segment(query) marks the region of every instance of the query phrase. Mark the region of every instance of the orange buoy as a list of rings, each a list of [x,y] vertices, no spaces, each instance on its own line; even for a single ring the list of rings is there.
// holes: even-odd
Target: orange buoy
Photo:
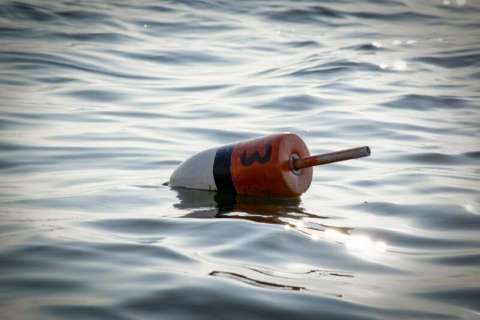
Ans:
[[[195,155],[184,162],[175,170],[170,178],[170,186],[224,192],[258,196],[297,197],[308,189],[312,180],[312,166],[362,157],[370,155],[370,149],[366,147],[352,149],[315,156],[311,156],[305,142],[298,136],[291,133],[270,135],[234,144],[206,150]]]

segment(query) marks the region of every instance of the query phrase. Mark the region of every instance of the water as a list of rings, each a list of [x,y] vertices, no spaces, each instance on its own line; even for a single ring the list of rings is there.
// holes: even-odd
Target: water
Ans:
[[[420,1],[187,1],[2,1],[0,7],[0,307],[3,319],[423,319],[480,319],[480,93],[480,2],[472,0]],[[301,135],[313,154],[369,144],[372,157],[316,168],[311,188],[298,200],[232,198],[207,192],[174,190],[164,185],[174,168],[188,156],[213,146],[286,130]]]

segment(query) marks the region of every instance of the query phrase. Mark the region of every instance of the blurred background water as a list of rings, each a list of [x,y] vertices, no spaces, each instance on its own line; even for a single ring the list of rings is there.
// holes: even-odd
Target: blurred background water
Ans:
[[[3,319],[293,319],[480,319],[480,2],[471,0],[313,1],[70,1],[38,1],[1,1],[0,8],[0,306]],[[313,154],[369,144],[372,157],[315,168],[311,189],[298,200],[251,199],[228,197],[207,192],[173,190],[163,184],[180,161],[203,149],[285,130],[301,135]]]

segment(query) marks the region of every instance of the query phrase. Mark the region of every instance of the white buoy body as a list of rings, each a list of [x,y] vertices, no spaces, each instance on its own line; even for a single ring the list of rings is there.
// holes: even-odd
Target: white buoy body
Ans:
[[[173,187],[179,187],[204,190],[216,191],[217,189],[214,178],[213,169],[216,153],[218,148],[213,148],[201,152],[191,157],[182,163],[171,175],[169,184]]]

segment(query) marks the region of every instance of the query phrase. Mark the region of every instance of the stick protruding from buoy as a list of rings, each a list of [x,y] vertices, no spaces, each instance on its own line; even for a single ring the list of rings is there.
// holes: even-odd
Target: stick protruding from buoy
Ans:
[[[298,170],[309,167],[331,163],[336,162],[353,159],[369,156],[371,155],[370,148],[367,146],[355,148],[325,154],[317,155],[293,160],[293,169]]]

